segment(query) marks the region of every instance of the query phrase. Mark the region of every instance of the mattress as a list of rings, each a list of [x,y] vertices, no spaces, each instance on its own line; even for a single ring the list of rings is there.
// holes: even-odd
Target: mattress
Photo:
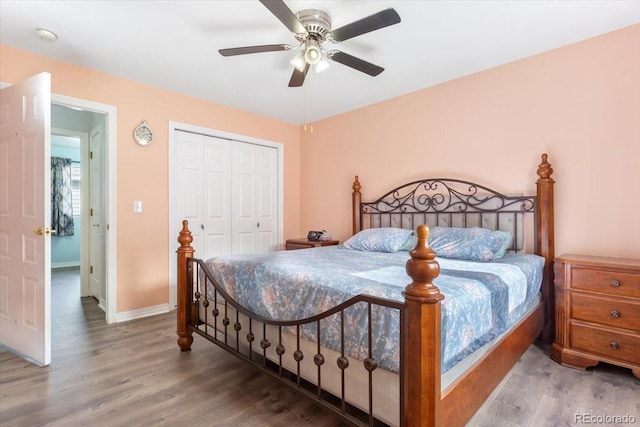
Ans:
[[[304,250],[275,252],[261,255],[236,255],[213,258],[207,261],[216,281],[242,306],[263,317],[276,320],[293,320],[314,316],[358,294],[365,294],[403,302],[402,292],[411,279],[406,275],[405,264],[410,257],[407,251],[388,253],[359,251],[337,246],[330,246]],[[484,263],[437,258],[442,270],[434,282],[446,297],[442,302],[442,371],[446,372],[474,351],[507,330],[519,320],[538,295],[542,278],[543,257],[527,254],[509,254],[499,260]],[[368,320],[366,306],[349,308],[345,313],[345,323],[349,326],[345,341],[345,354],[355,359],[364,360],[371,350],[374,358],[382,368],[396,373],[399,365],[399,322],[397,310],[382,308],[374,309],[372,349],[365,338]],[[340,351],[341,339],[339,327],[326,321],[321,327],[320,340],[324,347]],[[317,331],[314,324],[301,328],[302,337],[312,342],[317,342]],[[213,289],[209,287],[206,292],[213,296]]]

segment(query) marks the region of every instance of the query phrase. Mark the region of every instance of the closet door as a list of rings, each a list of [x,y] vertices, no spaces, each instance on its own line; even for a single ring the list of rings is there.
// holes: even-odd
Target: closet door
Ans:
[[[232,199],[232,245],[233,253],[264,253],[277,249],[277,149],[248,143],[233,143],[232,162],[233,166],[232,173],[233,190]]]
[[[194,239],[192,245],[195,249],[197,258],[207,259],[212,256],[231,254],[231,149],[229,141],[209,136],[186,132],[177,132],[178,183],[177,202],[180,218],[188,220]]]
[[[205,246],[206,255],[204,259],[214,256],[229,254],[231,246],[231,226],[232,222],[231,211],[231,150],[228,141],[209,136],[203,136],[204,144],[203,150],[204,154],[203,159],[203,239],[205,239]]]

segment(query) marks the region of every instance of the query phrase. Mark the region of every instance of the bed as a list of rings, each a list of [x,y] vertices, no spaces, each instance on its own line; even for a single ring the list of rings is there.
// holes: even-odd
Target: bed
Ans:
[[[190,351],[194,332],[280,380],[355,425],[393,425],[414,426],[465,425],[537,336],[550,343],[553,329],[552,271],[554,234],[552,169],[545,153],[537,169],[536,194],[532,196],[506,196],[484,186],[463,180],[438,178],[415,181],[397,187],[371,202],[363,202],[358,176],[352,184],[353,236],[340,246],[277,252],[265,255],[220,257],[206,261],[195,259],[191,234],[185,220],[179,236],[177,334],[180,351]],[[486,305],[490,311],[475,319],[455,308],[467,305],[475,308]],[[497,246],[498,236],[509,235],[508,243]],[[467,293],[477,299],[462,304],[462,296]],[[439,259],[430,245],[438,248]],[[507,273],[503,278],[494,269]]]

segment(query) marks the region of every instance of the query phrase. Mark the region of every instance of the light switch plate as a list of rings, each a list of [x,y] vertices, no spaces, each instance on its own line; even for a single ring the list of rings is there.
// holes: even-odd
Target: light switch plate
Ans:
[[[134,213],[142,213],[142,201],[134,201],[133,205],[133,209]]]

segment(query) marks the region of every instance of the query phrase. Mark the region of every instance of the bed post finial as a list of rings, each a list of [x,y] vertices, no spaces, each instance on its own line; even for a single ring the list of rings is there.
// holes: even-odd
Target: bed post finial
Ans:
[[[555,296],[553,280],[554,244],[554,181],[552,177],[553,169],[547,159],[548,155],[544,153],[537,170],[538,180],[536,181],[537,189],[537,195],[536,214],[537,222],[536,227],[537,233],[535,253],[545,258],[545,262],[543,274],[542,293],[543,298],[546,302],[546,311],[545,318],[547,319],[543,331],[543,340],[548,343],[553,343],[555,332]]]
[[[356,174],[352,187],[352,234],[354,235],[361,230],[362,225],[361,224],[362,219],[361,214],[361,206],[360,208],[361,200],[361,185],[359,181],[359,178]]]
[[[192,243],[193,239],[192,234],[189,229],[188,226],[188,221],[183,219],[182,224],[182,228],[180,232],[179,233],[178,241],[180,244],[182,249],[183,248],[189,248],[194,249],[190,247],[190,243]],[[180,251],[180,249],[177,250]]]
[[[360,193],[361,188],[361,184],[360,184],[358,175],[356,175],[352,186],[353,192],[353,194],[358,193]]]
[[[552,172],[553,174],[553,169],[548,161],[548,155],[544,152],[541,157],[542,159],[540,164],[538,165],[537,174],[539,178],[538,182],[543,181],[541,180],[548,181],[554,184],[554,180],[551,178]]]
[[[191,273],[191,268],[188,269],[188,259],[193,258],[195,251],[191,245],[193,239],[192,234],[189,229],[187,220],[183,220],[182,224],[183,226],[179,234],[178,241],[181,245],[177,250],[177,328],[176,332],[178,336],[177,343],[182,351],[190,351],[193,340],[192,332],[188,325],[188,321],[190,314],[190,305],[193,293],[193,276]]]
[[[425,225],[420,225],[417,230],[418,242],[415,249],[410,252],[411,258],[406,264],[407,274],[414,280],[405,289],[405,302],[403,326],[403,338],[404,352],[403,357],[404,405],[404,426],[439,426],[439,410],[441,398],[441,331],[440,302],[444,297],[432,282],[439,274],[441,268],[435,259],[436,254],[428,245],[429,228]]]
[[[426,298],[434,302],[442,300],[444,298],[437,287],[431,282],[439,275],[440,267],[437,261],[435,261],[436,253],[428,246],[429,228],[423,224],[417,228],[418,243],[414,249],[410,251],[411,259],[407,261],[406,266],[407,273],[414,281],[406,287],[405,295],[422,299]]]

